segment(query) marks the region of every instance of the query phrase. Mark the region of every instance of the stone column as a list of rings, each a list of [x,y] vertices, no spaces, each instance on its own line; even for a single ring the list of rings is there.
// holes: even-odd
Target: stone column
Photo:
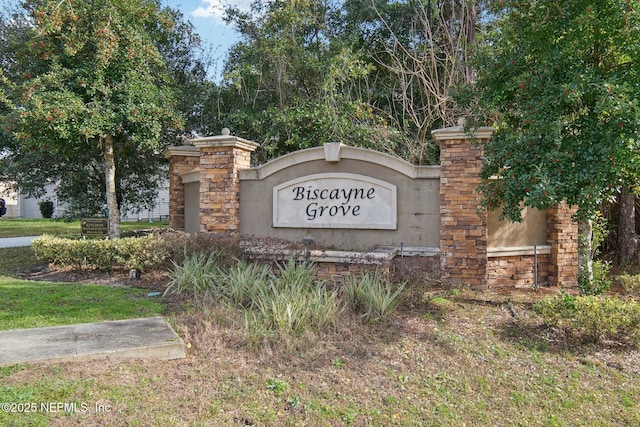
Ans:
[[[185,188],[181,178],[183,174],[198,170],[200,159],[199,149],[191,145],[184,145],[169,148],[164,152],[165,156],[169,161],[169,225],[171,228],[183,230],[185,226]]]
[[[549,266],[549,279],[552,285],[572,287],[577,286],[578,262],[578,226],[577,222],[572,221],[572,216],[577,212],[577,208],[568,206],[565,201],[559,205],[546,210],[547,226],[547,242],[551,247]]]
[[[220,136],[201,138],[193,140],[193,144],[200,149],[200,232],[239,232],[239,198],[240,184],[238,170],[250,168],[250,154],[260,145],[251,141],[229,135],[229,131],[225,128]]]
[[[476,191],[480,181],[480,174],[482,166],[482,144],[489,140],[493,133],[493,128],[477,128],[472,138],[464,131],[464,119],[460,119],[459,126],[432,131],[432,135],[440,148],[440,214],[441,218],[440,235],[440,248],[445,279],[452,285],[469,285],[481,289],[487,287],[487,213],[481,206],[481,195]]]

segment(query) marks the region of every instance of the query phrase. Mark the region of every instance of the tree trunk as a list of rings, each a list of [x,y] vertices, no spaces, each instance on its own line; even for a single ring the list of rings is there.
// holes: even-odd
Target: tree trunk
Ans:
[[[120,214],[117,200],[116,189],[116,180],[115,178],[116,170],[114,154],[114,141],[112,136],[107,136],[102,140],[104,153],[106,190],[107,206],[109,213],[109,238],[118,238],[120,235]]]
[[[623,188],[619,198],[619,219],[617,244],[618,248],[618,261],[619,265],[626,265],[630,264],[636,251],[637,237],[635,230],[635,195],[626,188]]]
[[[578,222],[578,239],[579,243],[578,252],[578,279],[579,287],[582,282],[581,288],[590,286],[593,282],[593,221],[590,219],[583,219]]]

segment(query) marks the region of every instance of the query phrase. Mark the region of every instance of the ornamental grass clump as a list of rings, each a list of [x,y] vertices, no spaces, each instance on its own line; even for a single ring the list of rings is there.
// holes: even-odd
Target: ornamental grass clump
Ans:
[[[222,304],[244,317],[244,325],[248,333],[261,339],[278,338],[284,334],[298,335],[311,331],[316,331],[334,324],[344,309],[344,305],[340,299],[337,292],[328,290],[322,281],[316,281],[313,267],[291,260],[283,266],[278,266],[275,270],[263,265],[237,260],[234,266],[227,269],[218,266],[215,258],[219,255],[215,253],[208,256],[201,254],[187,256],[181,265],[174,264],[170,282],[164,295],[177,295],[193,299],[195,306],[205,307],[209,305]]]
[[[170,274],[170,281],[163,295],[171,295],[181,297],[191,298],[196,305],[209,301],[218,299],[220,295],[220,289],[217,285],[221,274],[216,262],[216,258],[220,254],[213,252],[209,254],[201,253],[186,256],[181,264],[173,263],[173,269]]]
[[[354,275],[349,276],[345,285],[344,290],[349,306],[355,311],[361,314],[362,317],[371,321],[377,321],[385,318],[389,315],[396,309],[400,302],[400,295],[406,285],[406,281],[399,284],[394,284],[389,280],[384,278],[377,270],[375,273],[365,273],[358,277]]]
[[[268,281],[255,294],[252,306],[254,310],[247,318],[247,326],[252,329],[253,325],[260,324],[268,330],[296,334],[309,330],[319,330],[334,323],[342,312],[343,308],[336,292],[327,290],[323,282],[315,280],[315,274],[313,268],[304,264],[296,263],[293,259],[283,266],[279,266],[275,273],[271,273]]]
[[[255,303],[256,296],[265,288],[269,277],[269,266],[256,264],[238,260],[235,265],[228,269],[228,271],[220,277],[221,283],[221,294],[229,304],[242,308],[251,308]]]

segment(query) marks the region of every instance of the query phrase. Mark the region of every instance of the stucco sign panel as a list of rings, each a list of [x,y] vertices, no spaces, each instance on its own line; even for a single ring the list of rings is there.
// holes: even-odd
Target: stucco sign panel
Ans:
[[[347,228],[370,229],[397,229],[397,191],[395,185],[373,178],[357,174],[343,173],[325,173],[306,176],[285,182],[273,188],[273,227],[310,228]]]

